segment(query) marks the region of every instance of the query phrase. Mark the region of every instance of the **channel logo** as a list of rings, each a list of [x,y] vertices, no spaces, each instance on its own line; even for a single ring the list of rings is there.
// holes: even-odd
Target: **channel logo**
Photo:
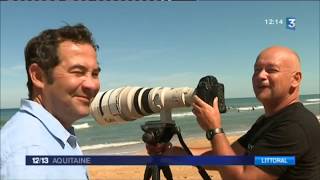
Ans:
[[[296,28],[296,18],[294,17],[287,17],[286,20],[286,28],[290,30],[295,30]]]
[[[280,166],[292,166],[296,164],[295,157],[293,156],[255,156],[255,160],[254,164],[256,165],[263,166],[275,166],[273,165]]]

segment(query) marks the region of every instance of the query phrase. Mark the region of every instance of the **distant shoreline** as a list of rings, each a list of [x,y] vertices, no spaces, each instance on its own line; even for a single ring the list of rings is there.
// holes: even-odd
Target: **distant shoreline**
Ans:
[[[141,149],[145,148],[144,142],[142,141],[139,143],[126,145],[118,147],[104,147],[93,149],[85,150],[81,150],[85,153],[83,154],[91,154],[89,155],[96,154],[101,155],[106,153],[111,154],[117,154],[118,151],[119,153],[118,149],[126,149],[126,153],[123,154],[138,153],[142,150]],[[203,133],[201,133],[198,135],[186,137],[183,137],[186,143],[188,147],[190,143],[194,145],[197,144],[192,142],[200,140],[205,140]],[[239,137],[243,135],[246,131],[238,131],[236,132],[226,133],[227,137]],[[174,144],[180,146],[180,144],[177,137],[176,138],[176,134],[171,141]],[[82,145],[80,148],[83,147]]]
[[[254,97],[231,97],[225,98],[226,100],[235,99],[242,99],[251,98],[256,99],[256,97],[252,96]],[[17,109],[21,106],[18,105],[17,107],[6,107],[0,108],[0,110],[10,110]],[[299,96],[319,96],[318,98],[320,98],[320,94],[320,93],[316,94],[318,93],[315,93],[311,94],[302,94]]]

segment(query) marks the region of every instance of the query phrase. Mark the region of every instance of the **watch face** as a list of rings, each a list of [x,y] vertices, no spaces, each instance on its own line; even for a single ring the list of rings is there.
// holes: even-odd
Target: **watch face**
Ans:
[[[224,133],[223,129],[221,128],[217,128],[215,129],[211,129],[206,132],[206,136],[208,140],[212,140],[215,135],[220,133]]]
[[[206,132],[206,137],[208,140],[212,140],[213,136],[212,135],[212,130],[210,130]]]

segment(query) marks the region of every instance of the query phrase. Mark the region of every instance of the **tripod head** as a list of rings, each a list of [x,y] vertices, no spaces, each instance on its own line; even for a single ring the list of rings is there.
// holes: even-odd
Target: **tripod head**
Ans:
[[[176,132],[177,132],[177,128],[174,122],[170,123],[169,122],[153,121],[148,121],[150,122],[146,122],[143,126],[142,124],[141,129],[145,132],[142,137],[143,141],[148,144],[155,145],[159,143],[168,143]]]
[[[158,121],[149,121],[142,125],[141,128],[145,133],[143,134],[142,138],[145,143],[153,145],[160,143],[169,143],[174,134],[178,133],[178,128],[177,128],[175,123],[172,119],[171,110],[169,109],[162,109],[160,113],[160,120]]]

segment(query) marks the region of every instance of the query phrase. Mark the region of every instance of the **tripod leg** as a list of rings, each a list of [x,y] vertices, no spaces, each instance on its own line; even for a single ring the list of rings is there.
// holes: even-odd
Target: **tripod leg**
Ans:
[[[171,170],[169,166],[161,166],[160,168],[162,171],[164,175],[167,180],[173,180],[172,174]]]
[[[152,173],[152,166],[147,165],[144,173],[144,180],[150,180]]]
[[[158,166],[154,165],[152,167],[152,180],[160,180],[160,170]]]

